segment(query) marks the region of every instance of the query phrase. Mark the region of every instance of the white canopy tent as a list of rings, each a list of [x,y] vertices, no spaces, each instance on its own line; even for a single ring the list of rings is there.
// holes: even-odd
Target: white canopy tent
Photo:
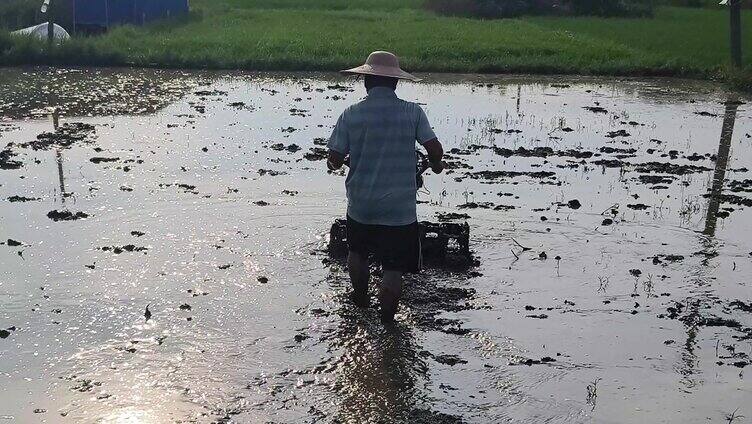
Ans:
[[[12,32],[13,35],[29,36],[43,40],[47,40],[48,36],[48,23],[43,23],[41,24],[25,28]],[[69,33],[62,27],[56,24],[53,24],[53,36],[56,41],[68,40],[70,37]]]

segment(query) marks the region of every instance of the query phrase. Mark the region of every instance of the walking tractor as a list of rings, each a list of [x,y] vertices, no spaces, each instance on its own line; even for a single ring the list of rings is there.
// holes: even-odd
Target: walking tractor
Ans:
[[[468,223],[448,223],[421,221],[419,225],[422,257],[424,266],[441,267],[453,267],[466,268],[478,264],[473,256],[469,246],[470,228]],[[330,257],[337,259],[344,259],[348,254],[346,220],[342,219],[337,219],[330,228],[328,251]],[[416,184],[419,190],[424,184],[423,174],[430,167],[428,159],[424,153],[416,150]]]

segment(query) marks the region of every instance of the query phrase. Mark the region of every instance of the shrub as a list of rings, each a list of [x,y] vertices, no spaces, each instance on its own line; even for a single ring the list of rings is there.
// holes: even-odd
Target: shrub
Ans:
[[[0,27],[12,30],[33,25],[37,23],[37,15],[42,1],[18,0],[0,0]]]
[[[659,0],[659,4],[682,7],[705,8],[720,8],[719,1],[721,0]],[[742,8],[748,9],[752,8],[752,0],[741,0]]]
[[[0,0],[0,27],[11,31],[31,26],[47,21],[48,17],[40,12],[42,0]],[[69,2],[58,0],[53,0],[51,6],[54,10],[55,17],[54,21],[70,31],[72,24],[72,12]]]
[[[446,15],[485,18],[506,18],[524,15],[538,15],[553,14],[606,16],[604,17],[621,16],[635,17],[651,15],[653,7],[652,0],[426,0],[425,7],[439,14]]]
[[[651,0],[571,0],[572,12],[577,15],[588,15],[610,17],[624,16],[633,17],[647,16],[652,15],[653,6]]]

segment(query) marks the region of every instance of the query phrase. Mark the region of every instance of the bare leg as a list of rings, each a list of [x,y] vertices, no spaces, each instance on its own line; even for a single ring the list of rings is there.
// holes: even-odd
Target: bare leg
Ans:
[[[369,306],[370,302],[368,296],[368,287],[370,275],[367,258],[360,254],[352,251],[350,251],[348,255],[348,269],[353,290],[352,298],[357,306],[365,307]]]
[[[397,311],[398,307],[398,303],[401,297],[403,284],[402,276],[402,272],[396,271],[388,271],[384,270],[383,280],[379,292],[379,298],[381,305],[381,319],[386,323],[392,322]]]

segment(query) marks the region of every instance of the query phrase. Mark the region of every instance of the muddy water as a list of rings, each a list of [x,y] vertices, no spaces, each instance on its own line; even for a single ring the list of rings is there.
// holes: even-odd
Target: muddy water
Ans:
[[[423,220],[452,212],[466,214],[472,229],[471,246],[481,265],[467,271],[431,269],[410,279],[396,329],[383,329],[373,308],[361,311],[347,301],[347,273],[324,253],[328,227],[345,210],[343,175],[327,173],[317,150],[343,108],[365,95],[360,86],[332,75],[241,75],[138,70],[59,71],[3,69],[0,93],[0,241],[0,381],[0,418],[9,422],[165,423],[170,422],[496,422],[563,423],[726,422],[729,414],[752,416],[749,365],[752,346],[750,291],[752,264],[751,188],[752,122],[746,100],[712,85],[691,82],[504,77],[426,77],[427,83],[401,85],[399,96],[422,103],[449,153],[450,173],[427,176],[418,211]]]

